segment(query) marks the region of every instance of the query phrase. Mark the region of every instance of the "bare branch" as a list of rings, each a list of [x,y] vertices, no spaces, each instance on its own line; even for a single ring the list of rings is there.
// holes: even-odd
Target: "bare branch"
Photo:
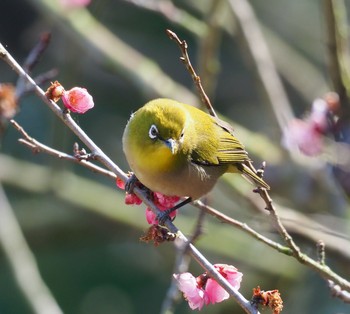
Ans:
[[[348,119],[350,115],[349,100],[349,96],[347,93],[346,87],[344,83],[345,73],[348,73],[348,64],[342,64],[344,53],[342,50],[344,46],[348,49],[347,44],[344,45],[342,37],[340,33],[345,30],[340,30],[339,19],[337,16],[342,10],[341,14],[345,14],[345,7],[343,1],[324,0],[324,7],[327,35],[327,43],[329,63],[329,71],[334,88],[340,99],[340,103],[342,104],[344,113]],[[345,24],[345,29],[348,27]],[[344,66],[344,69],[341,67]]]
[[[265,189],[258,189],[257,192],[261,197],[264,201],[266,205],[266,210],[268,210],[275,226],[277,230],[281,236],[288,246],[293,252],[292,256],[296,258],[299,262],[306,265],[312,269],[320,274],[324,279],[333,281],[343,289],[350,292],[350,282],[345,279],[334,272],[327,266],[322,263],[316,261],[300,251],[300,248],[296,244],[291,236],[283,225],[277,213],[275,206],[274,206],[271,198],[268,193]]]
[[[41,276],[34,256],[29,247],[26,241],[11,207],[1,184],[0,185],[0,242],[3,248],[4,252],[8,259],[18,285],[35,314],[63,314],[63,313]]]
[[[12,125],[21,133],[24,138],[18,140],[20,143],[28,147],[35,153],[45,153],[51,155],[60,159],[71,161],[78,163],[94,172],[98,173],[110,178],[114,179],[117,177],[114,173],[96,165],[86,160],[77,158],[76,157],[54,149],[43,144],[28,135],[26,131],[14,120],[11,120]]]
[[[332,296],[336,297],[341,300],[345,303],[350,303],[350,292],[342,290],[340,286],[335,284],[334,283],[333,281],[329,280],[328,279],[328,284],[331,291]]]
[[[202,103],[205,105],[209,112],[211,116],[217,117],[217,116],[209,99],[202,86],[200,77],[197,75],[190,61],[188,54],[187,48],[187,44],[185,40],[180,40],[176,33],[168,29],[167,28],[166,32],[168,36],[171,40],[175,41],[181,50],[182,56],[180,59],[183,62],[187,69],[190,73],[192,78],[201,98]]]

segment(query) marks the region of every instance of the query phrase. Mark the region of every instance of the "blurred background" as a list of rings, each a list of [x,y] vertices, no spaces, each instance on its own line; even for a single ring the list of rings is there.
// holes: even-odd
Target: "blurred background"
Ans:
[[[340,275],[350,279],[349,186],[348,112],[347,85],[338,84],[334,59],[338,59],[343,77],[348,70],[347,15],[350,9],[349,1],[337,1],[338,6],[331,11],[329,1],[275,0],[262,1],[190,0],[159,1],[153,0],[92,0],[88,6],[80,6],[68,0],[0,0],[0,41],[19,63],[23,62],[44,33],[51,32],[50,44],[31,73],[34,78],[55,68],[58,72],[55,78],[67,89],[77,86],[86,87],[95,100],[95,108],[84,115],[73,115],[76,121],[105,153],[125,171],[130,170],[123,155],[121,140],[123,129],[130,114],[149,100],[158,97],[167,97],[198,106],[200,102],[190,76],[179,59],[180,49],[166,36],[165,29],[170,28],[189,44],[189,55],[216,110],[232,123],[238,137],[245,145],[257,168],[266,160],[265,180],[272,186],[271,194],[283,222],[303,252],[317,259],[316,241],[323,240],[326,244],[326,263]],[[0,249],[0,314],[38,313],[22,289],[31,289],[31,279],[26,277],[26,258],[21,255],[22,249],[15,245],[19,230],[23,233],[37,264],[42,278],[62,311],[68,314],[159,313],[173,274],[175,251],[171,243],[156,247],[138,240],[148,228],[144,214],[144,206],[125,206],[123,191],[118,190],[112,180],[91,172],[81,166],[43,154],[34,154],[17,140],[21,135],[4,121],[1,133],[0,176],[3,191],[0,195],[1,244]],[[263,290],[280,289],[284,303],[284,313],[350,313],[350,306],[332,296],[326,282],[316,273],[291,258],[279,253],[241,231],[221,223],[213,217],[206,216],[203,226],[203,233],[195,244],[211,262],[234,264],[244,275],[240,291],[249,299],[253,288],[259,285]],[[225,176],[207,198],[209,204],[274,240],[283,243],[264,210],[264,203],[251,191],[252,187],[238,176]],[[33,93],[21,96],[15,120],[23,126],[30,136],[51,147],[71,154],[77,139]],[[188,206],[180,211],[175,223],[186,235],[191,235],[198,217],[198,209]],[[328,125],[321,130],[297,132],[313,121],[314,99],[321,99],[327,108],[322,113]],[[220,304],[205,307],[201,313],[244,313],[232,299]],[[336,52],[331,40],[332,18],[334,11],[338,19],[342,42],[341,51]],[[0,83],[16,84],[17,76],[6,63],[0,61]],[[180,298],[173,313],[192,313],[186,301]],[[26,279],[20,284],[9,251],[17,255],[18,268]],[[14,213],[21,229],[12,228],[7,213]],[[324,95],[333,90],[339,93],[339,101],[332,102]],[[202,271],[194,261],[189,269],[198,276]],[[288,127],[292,120],[304,124],[297,130]],[[310,153],[305,147],[320,147]],[[45,91],[50,82],[42,84]],[[47,309],[44,313],[55,313]]]

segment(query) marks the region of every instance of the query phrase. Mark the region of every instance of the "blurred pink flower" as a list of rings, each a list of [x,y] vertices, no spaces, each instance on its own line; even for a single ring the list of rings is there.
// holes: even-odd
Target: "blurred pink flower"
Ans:
[[[315,129],[313,125],[305,121],[298,119],[293,119],[290,123],[284,135],[284,144],[288,149],[292,149],[296,147],[304,154],[308,156],[315,156],[321,153],[323,148],[323,140],[322,135]]]
[[[310,114],[302,120],[296,118],[290,121],[289,124],[284,132],[283,143],[285,147],[291,150],[298,148],[302,153],[308,156],[314,156],[318,155],[322,152],[324,143],[323,137],[329,130],[329,123],[328,119],[329,109],[329,105],[325,99],[315,99],[312,105],[312,108]]]
[[[217,282],[209,277],[205,274],[201,275],[196,278],[191,273],[184,273],[182,274],[174,274],[173,276],[177,281],[179,290],[182,291],[185,298],[188,302],[191,309],[201,309],[205,303],[205,305],[217,303],[221,302],[229,298],[229,293],[224,290]],[[231,284],[233,288],[237,290],[239,289],[243,274],[237,271],[237,270],[234,266],[225,264],[215,264],[214,266],[225,279]]]
[[[62,100],[63,102],[65,107],[73,112],[82,114],[94,107],[94,103],[92,97],[85,88],[75,87],[70,90],[66,91],[63,92],[62,96]]]
[[[328,126],[327,113],[328,115],[328,105],[326,101],[322,99],[315,99],[312,105],[312,109],[309,118],[306,120],[314,127],[316,131],[323,134],[327,132]]]
[[[61,5],[68,8],[73,8],[84,7],[90,4],[91,0],[60,0]]]

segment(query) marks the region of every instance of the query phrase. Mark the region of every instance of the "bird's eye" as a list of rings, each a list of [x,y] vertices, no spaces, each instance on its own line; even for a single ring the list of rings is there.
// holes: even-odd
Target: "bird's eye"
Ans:
[[[149,136],[152,140],[153,139],[157,138],[158,134],[158,130],[156,126],[154,124],[152,125],[151,126],[149,130]]]
[[[183,140],[184,136],[184,131],[183,129],[180,135],[180,140]]]

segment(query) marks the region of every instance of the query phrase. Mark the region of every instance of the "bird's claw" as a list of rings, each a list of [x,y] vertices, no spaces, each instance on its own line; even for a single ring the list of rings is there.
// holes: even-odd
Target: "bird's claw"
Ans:
[[[175,209],[171,208],[169,209],[168,209],[157,214],[156,219],[158,221],[158,225],[164,225],[165,223],[168,219],[171,220],[170,215],[174,210]]]
[[[125,191],[130,194],[132,193],[135,186],[138,181],[137,177],[134,175],[136,174],[132,174],[125,183]]]

